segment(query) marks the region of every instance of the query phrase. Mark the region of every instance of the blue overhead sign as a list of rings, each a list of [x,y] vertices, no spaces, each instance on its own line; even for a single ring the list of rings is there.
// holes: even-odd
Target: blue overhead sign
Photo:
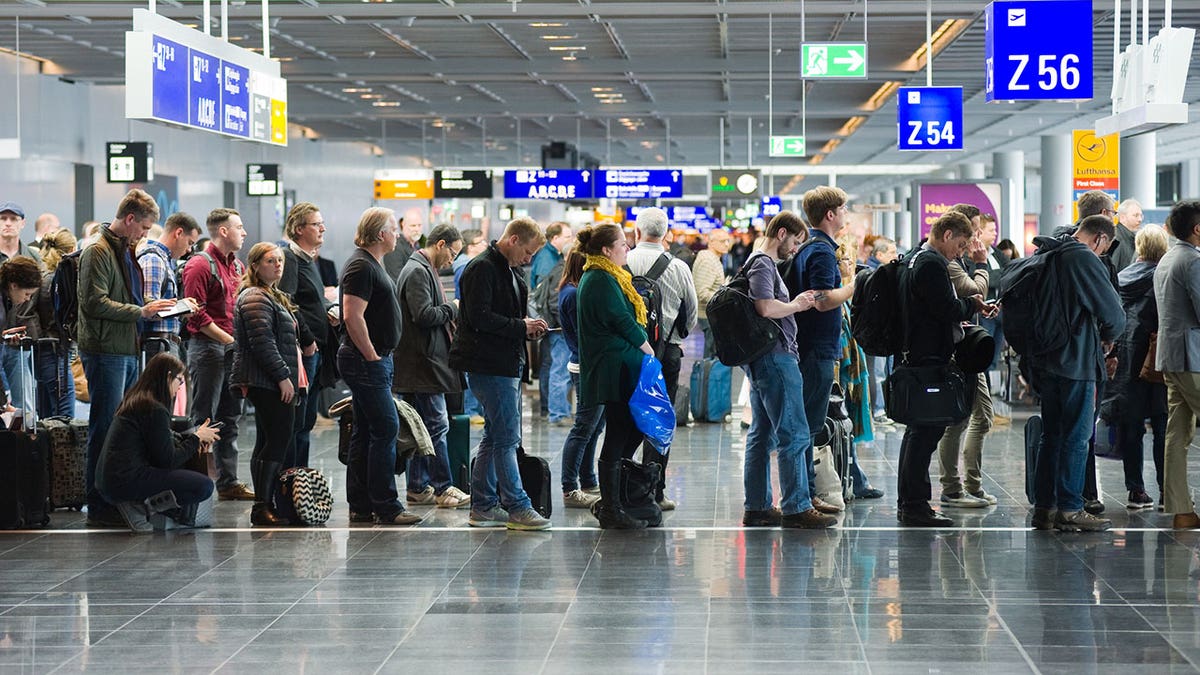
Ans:
[[[164,95],[153,100],[153,115],[158,118],[182,124],[188,124],[188,87],[189,65],[188,60],[189,52],[188,48],[178,43],[155,35],[152,44],[154,59],[152,80],[155,91],[161,91]]]
[[[765,218],[771,218],[782,211],[782,201],[780,197],[776,196],[771,196],[767,197],[763,197],[761,203],[761,215]]]
[[[595,197],[600,198],[631,199],[678,199],[683,197],[683,173],[677,169],[618,169],[597,171],[595,190]]]
[[[963,95],[961,87],[901,87],[898,91],[898,149],[904,151],[963,150]]]
[[[532,169],[528,170],[509,170],[504,173],[504,198],[509,199],[576,200],[591,199],[593,195],[592,184],[593,173],[588,170],[558,169]]]
[[[998,0],[986,6],[986,101],[1037,100],[1090,100],[1093,96],[1093,17],[1091,0]]]

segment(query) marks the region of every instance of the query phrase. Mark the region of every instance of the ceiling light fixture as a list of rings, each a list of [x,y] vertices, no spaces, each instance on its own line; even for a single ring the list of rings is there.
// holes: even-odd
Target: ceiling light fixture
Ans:
[[[852,116],[836,133],[838,136],[847,137],[853,134],[867,119],[865,116]]]
[[[576,55],[574,53],[567,55],[561,57],[561,60],[568,61],[576,61],[577,59]]]
[[[930,37],[934,58],[961,33],[968,27],[969,21],[962,19],[954,19],[943,22]],[[922,42],[909,58],[905,65],[906,69],[919,70],[925,66],[926,42]]]
[[[863,110],[874,111],[880,109],[895,92],[900,87],[902,83],[897,81],[888,81],[881,85],[862,107]]]
[[[833,138],[828,141],[822,148],[820,152],[821,155],[825,155],[830,153],[834,150],[841,144],[842,140],[839,138]]]
[[[558,27],[563,27],[567,25],[565,22],[534,22],[528,24],[528,26],[537,28]]]
[[[542,39],[547,40],[564,40],[577,39],[579,35],[575,34],[573,35],[541,35]]]
[[[548,49],[551,51],[567,51],[571,52],[582,51],[586,51],[587,47],[585,46],[564,46],[550,46]]]
[[[823,162],[826,156],[822,154],[818,154],[809,159],[809,164],[819,164]]]

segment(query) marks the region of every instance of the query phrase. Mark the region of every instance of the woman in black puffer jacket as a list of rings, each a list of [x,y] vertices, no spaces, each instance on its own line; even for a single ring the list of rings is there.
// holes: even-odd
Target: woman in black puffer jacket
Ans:
[[[292,432],[299,391],[308,384],[301,375],[295,306],[287,295],[275,287],[283,273],[284,259],[281,249],[276,244],[263,242],[252,246],[248,256],[248,265],[240,285],[234,318],[234,336],[236,347],[230,381],[233,388],[249,398],[255,407],[256,441],[251,460],[251,470],[256,498],[251,513],[251,525],[277,526],[290,524],[276,513],[273,504],[282,465],[295,441]]]

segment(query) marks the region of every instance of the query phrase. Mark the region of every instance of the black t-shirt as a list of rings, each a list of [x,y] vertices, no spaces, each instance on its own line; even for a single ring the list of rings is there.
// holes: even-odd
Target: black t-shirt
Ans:
[[[358,248],[352,254],[344,268],[340,283],[340,295],[352,295],[367,301],[364,316],[370,338],[375,350],[382,355],[395,349],[400,340],[401,310],[396,298],[395,286],[380,263],[365,250]],[[354,345],[348,334],[344,339],[347,344]]]

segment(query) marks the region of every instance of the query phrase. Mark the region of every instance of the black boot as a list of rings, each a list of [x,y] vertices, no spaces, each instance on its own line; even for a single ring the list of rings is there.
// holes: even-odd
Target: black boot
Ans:
[[[601,501],[597,503],[594,513],[599,522],[602,529],[642,529],[648,526],[646,521],[634,518],[625,512],[620,499],[620,462],[600,462],[598,476],[601,493]]]
[[[277,514],[272,505],[278,487],[278,476],[281,466],[279,462],[257,461],[252,461],[251,466],[255,492],[255,502],[252,508],[250,521],[252,525],[277,527],[290,525],[290,521]]]

